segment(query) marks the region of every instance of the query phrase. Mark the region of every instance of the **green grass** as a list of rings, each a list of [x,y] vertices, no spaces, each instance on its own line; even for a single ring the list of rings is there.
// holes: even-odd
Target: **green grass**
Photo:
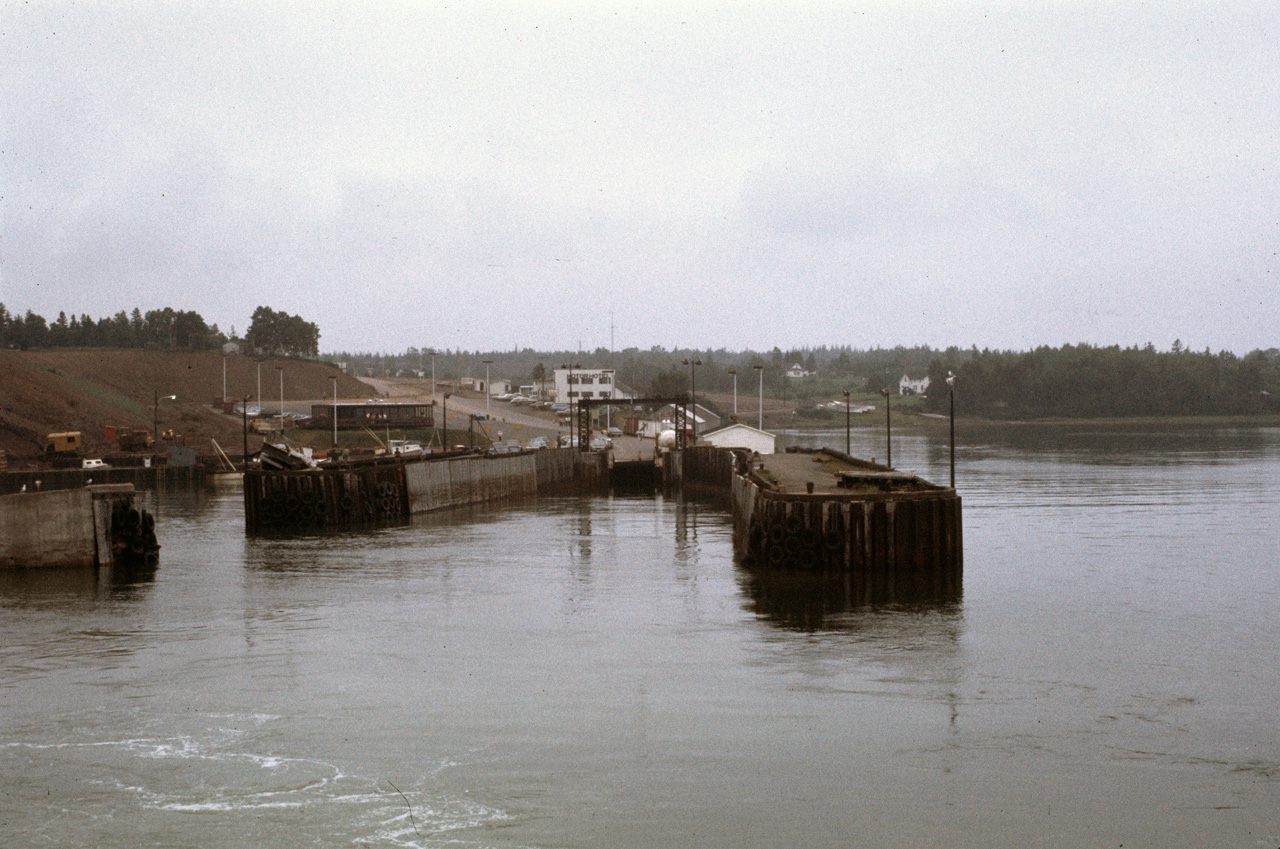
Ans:
[[[144,404],[129,398],[101,385],[77,376],[69,375],[43,364],[37,364],[42,369],[63,381],[80,393],[122,410],[140,418],[150,418],[153,412]]]

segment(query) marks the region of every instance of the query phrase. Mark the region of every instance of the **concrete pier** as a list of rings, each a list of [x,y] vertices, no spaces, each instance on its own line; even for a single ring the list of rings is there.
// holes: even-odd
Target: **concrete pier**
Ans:
[[[0,567],[67,567],[110,566],[123,559],[148,557],[156,551],[154,522],[145,511],[139,511],[135,505],[136,494],[132,484],[107,484],[71,489],[20,493],[0,496]]]

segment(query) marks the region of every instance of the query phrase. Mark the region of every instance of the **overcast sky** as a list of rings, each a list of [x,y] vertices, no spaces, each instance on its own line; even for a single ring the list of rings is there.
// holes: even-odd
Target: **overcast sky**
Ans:
[[[408,346],[477,349],[608,347],[624,348],[951,345],[1017,349],[1082,342],[1247,350],[1280,346],[1280,3],[884,2],[742,4],[455,3],[4,3],[0,7],[0,299],[11,311],[103,315],[173,306],[243,333],[258,304],[317,322],[323,350],[404,351]]]

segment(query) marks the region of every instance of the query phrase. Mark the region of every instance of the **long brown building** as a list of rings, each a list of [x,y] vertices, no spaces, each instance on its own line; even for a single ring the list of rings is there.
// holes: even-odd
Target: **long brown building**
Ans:
[[[434,406],[430,404],[402,402],[398,403],[384,402],[339,402],[336,407],[338,429],[356,429],[364,427],[434,427]],[[312,404],[312,426],[333,428],[335,404]]]

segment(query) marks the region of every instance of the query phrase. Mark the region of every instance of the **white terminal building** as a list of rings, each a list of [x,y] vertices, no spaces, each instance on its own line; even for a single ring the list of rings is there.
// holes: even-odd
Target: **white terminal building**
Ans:
[[[557,403],[566,404],[587,399],[591,400],[620,397],[615,393],[615,369],[578,369],[554,369],[554,396]]]

